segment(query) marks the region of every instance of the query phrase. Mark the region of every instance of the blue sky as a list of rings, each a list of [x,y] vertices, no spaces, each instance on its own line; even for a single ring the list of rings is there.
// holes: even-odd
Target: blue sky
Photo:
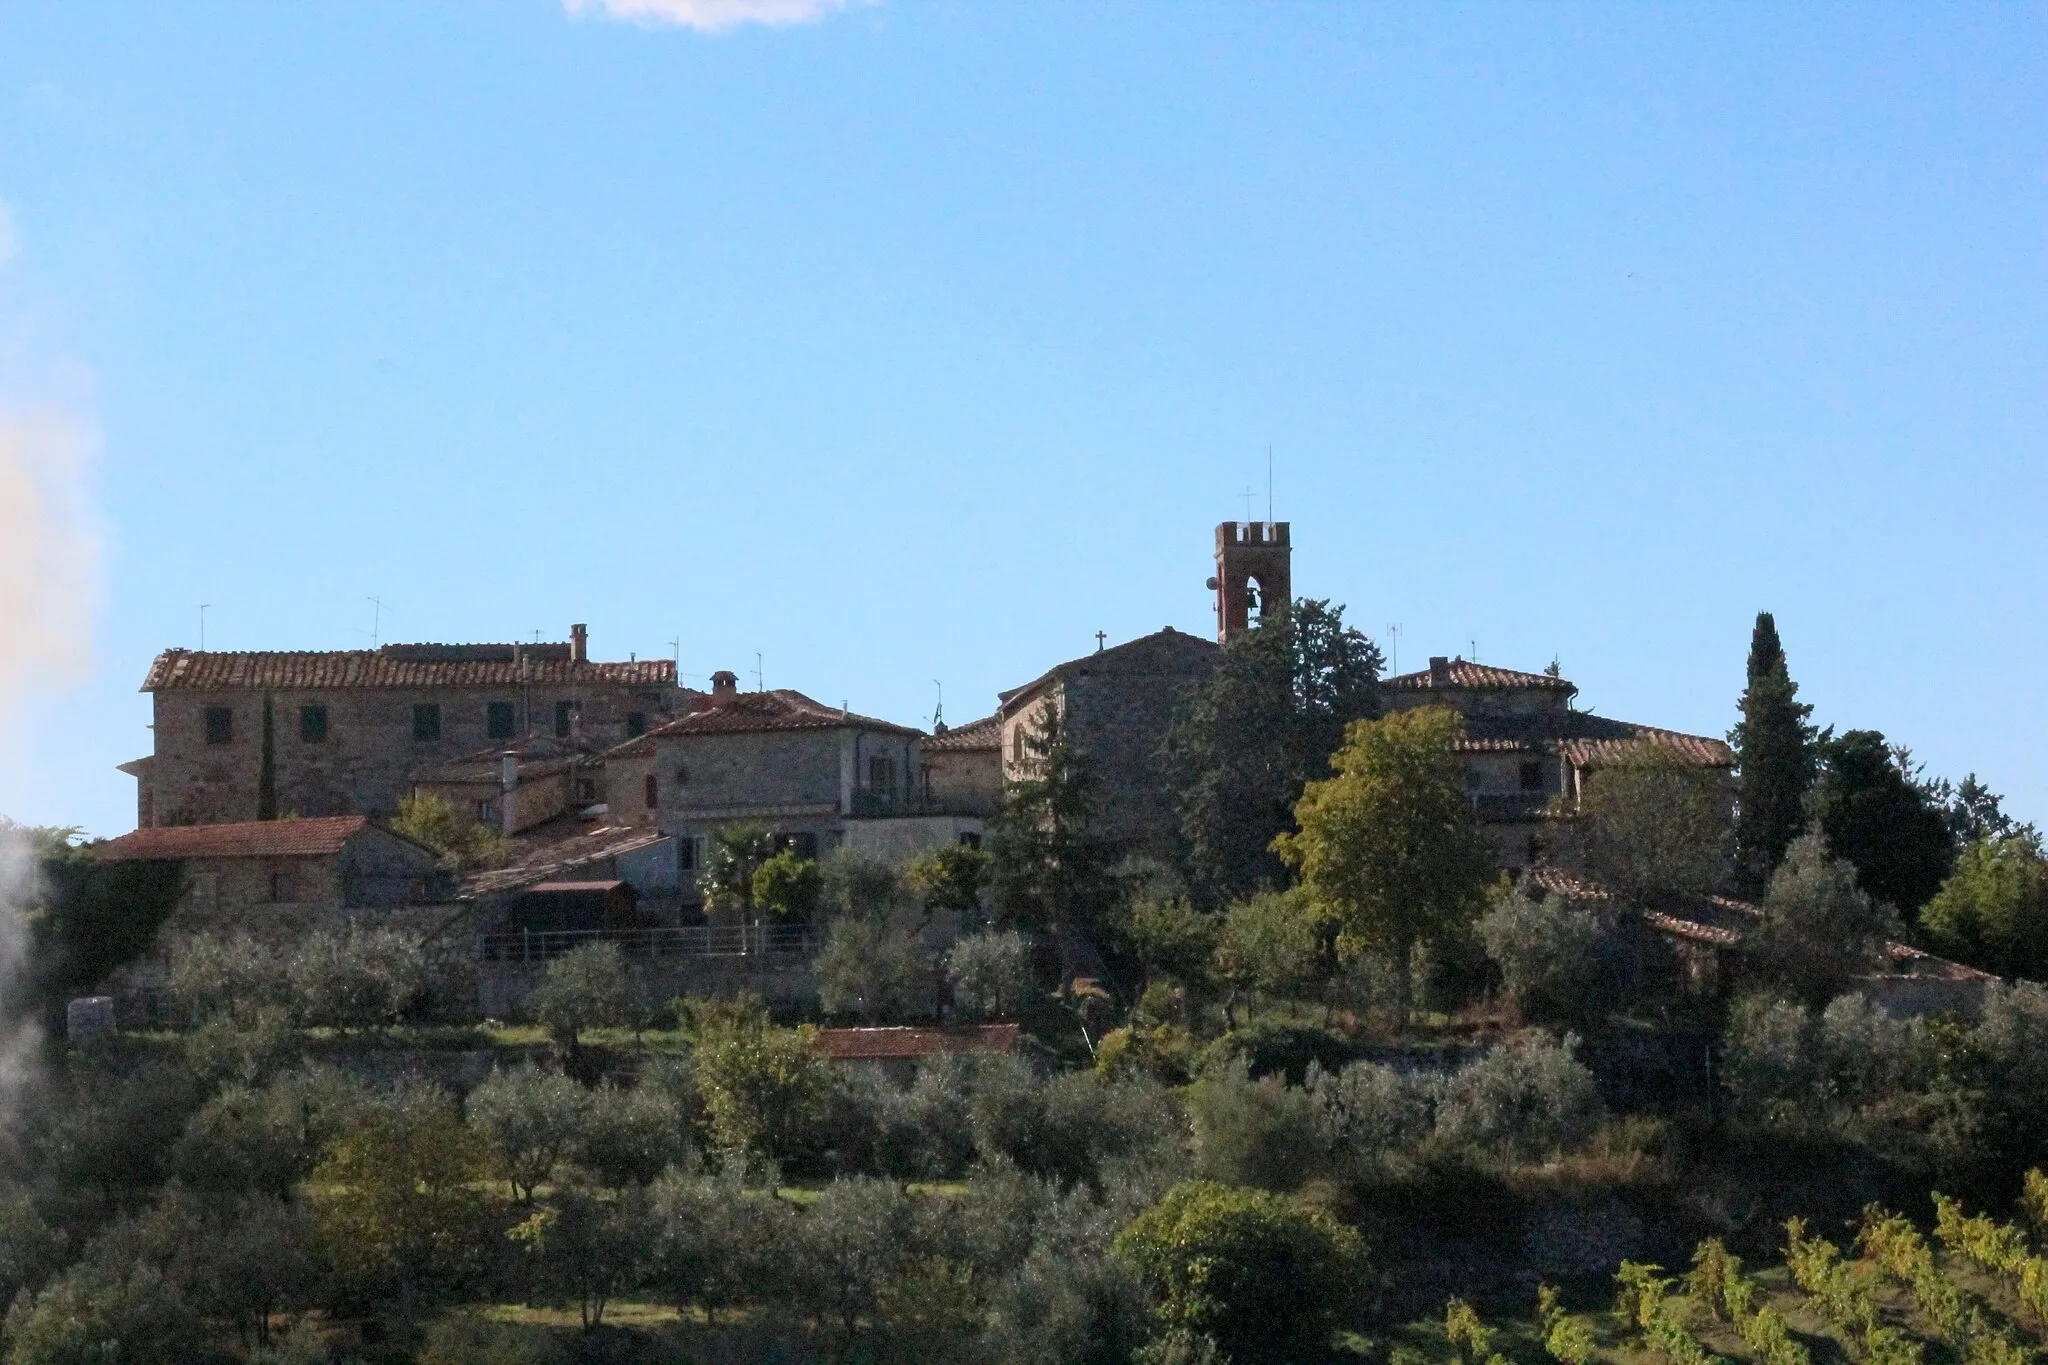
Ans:
[[[157,649],[196,643],[202,601],[210,648],[349,648],[366,644],[378,595],[384,639],[557,638],[587,620],[600,656],[680,654],[686,676],[727,668],[902,721],[973,717],[1052,662],[1165,625],[1206,633],[1212,525],[1263,508],[1270,445],[1278,516],[1294,523],[1297,593],[1333,598],[1410,668],[1435,652],[1536,669],[1556,657],[1600,713],[1718,735],[1731,723],[1753,613],[1772,608],[1818,720],[1881,729],[1950,776],[1976,770],[2025,817],[2048,818],[2044,506],[2048,508],[2048,7],[2002,6],[817,4],[779,0],[776,23],[705,27],[532,0],[363,5],[9,3],[0,25],[0,406],[67,417],[90,440],[96,610],[69,613],[91,659],[24,700],[0,774],[0,811],[114,834],[133,823],[132,783],[112,766],[150,749],[140,678]],[[668,18],[744,14],[749,0],[644,0]]]

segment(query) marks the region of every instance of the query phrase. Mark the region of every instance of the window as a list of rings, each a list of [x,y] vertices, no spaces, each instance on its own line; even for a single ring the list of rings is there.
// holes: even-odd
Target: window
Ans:
[[[554,733],[557,738],[566,738],[570,736],[574,727],[574,720],[578,710],[576,702],[568,700],[556,701],[554,715]]]
[[[310,704],[299,707],[299,735],[302,742],[316,744],[325,742],[328,734],[328,712],[325,704]]]
[[[1026,754],[1026,744],[1024,727],[1020,724],[1013,734],[1013,761],[1020,763],[1024,761]]]
[[[479,824],[492,825],[497,822],[496,806],[494,801],[486,799],[477,801],[476,819]]]
[[[678,869],[683,872],[693,872],[704,864],[701,849],[703,839],[693,836],[684,836],[677,841]]]
[[[438,704],[426,703],[413,705],[413,737],[415,741],[438,741],[441,737],[441,709]]]
[[[783,835],[779,841],[784,849],[803,859],[814,860],[818,857],[818,838],[814,832],[799,832]]]
[[[596,783],[592,778],[579,778],[576,784],[577,802],[585,804],[594,803],[597,799]]]
[[[658,780],[654,774],[650,773],[644,777],[644,805],[650,809],[655,808],[658,804]]]
[[[894,790],[895,768],[893,758],[886,756],[871,756],[868,765],[868,786],[872,791],[887,792]]]
[[[1526,760],[1520,763],[1520,789],[1525,792],[1541,792],[1545,787],[1542,760]]]
[[[983,843],[981,833],[969,831],[963,831],[957,835],[957,842],[963,847],[979,849]]]
[[[643,735],[647,728],[647,717],[645,712],[636,711],[626,714],[626,731],[629,738]]]
[[[205,729],[206,743],[210,745],[224,745],[233,742],[233,712],[231,707],[217,706],[205,708]]]
[[[271,874],[271,899],[275,902],[289,902],[296,899],[295,875],[289,871],[278,871]]]
[[[515,735],[515,711],[514,704],[510,702],[489,702],[487,706],[487,737],[493,739],[509,739]]]

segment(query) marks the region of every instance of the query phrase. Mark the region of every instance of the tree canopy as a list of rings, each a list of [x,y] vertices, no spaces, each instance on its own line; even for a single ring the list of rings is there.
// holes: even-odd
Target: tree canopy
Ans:
[[[1937,951],[1997,974],[2039,980],[2048,977],[2048,864],[2037,841],[2023,836],[1977,840],[1963,849],[1950,876],[1921,912],[1920,926]]]
[[[1737,755],[1739,790],[1736,848],[1738,868],[1746,886],[1755,891],[1765,886],[1789,844],[1798,837],[1806,822],[1805,799],[1815,773],[1815,733],[1809,719],[1813,707],[1797,700],[1797,686],[1790,677],[1786,656],[1771,612],[1757,613],[1748,660],[1746,688],[1739,699],[1740,719],[1728,736]]]
[[[1947,817],[1917,780],[1908,756],[1875,730],[1852,730],[1823,736],[1819,744],[1820,776],[1813,795],[1813,810],[1832,850],[1855,866],[1859,885],[1872,897],[1890,903],[1910,917],[1938,891],[1953,864],[1954,848]]]
[[[1461,933],[1486,908],[1488,891],[1498,873],[1466,794],[1465,771],[1456,746],[1463,733],[1462,718],[1448,708],[1426,707],[1350,724],[1345,745],[1330,759],[1337,776],[1308,784],[1295,810],[1300,830],[1275,839],[1276,852],[1298,873],[1310,906],[1339,925],[1338,951],[1347,958],[1365,948],[1387,953],[1396,962],[1401,1017],[1408,1018],[1412,1002],[1412,961],[1417,943],[1443,942]]]
[[[1341,605],[1300,599],[1230,643],[1210,679],[1191,689],[1161,749],[1183,837],[1185,870],[1197,901],[1208,908],[1285,881],[1284,871],[1272,849],[1273,838],[1293,827],[1293,807],[1306,783],[1325,771],[1328,758],[1343,742],[1347,723],[1380,714],[1379,674],[1384,662],[1376,645],[1361,632],[1344,624]]]
[[[1052,932],[1065,928],[1098,929],[1117,896],[1110,870],[1110,850],[1096,828],[1103,801],[1099,784],[1069,742],[1063,709],[1054,703],[1043,708],[1038,723],[1027,728],[1024,739],[1026,755],[1020,775],[1006,787],[1002,806],[991,825],[989,848],[990,883],[996,908],[1005,920],[1022,928]]]

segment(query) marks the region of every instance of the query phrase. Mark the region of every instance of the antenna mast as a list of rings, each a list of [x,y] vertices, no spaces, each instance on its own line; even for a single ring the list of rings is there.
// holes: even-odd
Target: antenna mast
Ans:
[[[1269,442],[1268,479],[1268,520],[1269,527],[1273,522],[1274,515],[1273,502],[1273,447]]]
[[[199,652],[205,652],[205,614],[210,604],[198,604],[199,620]]]

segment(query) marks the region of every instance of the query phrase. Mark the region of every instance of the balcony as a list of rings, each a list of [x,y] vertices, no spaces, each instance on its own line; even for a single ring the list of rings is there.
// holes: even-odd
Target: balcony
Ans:
[[[928,791],[921,789],[906,792],[877,788],[857,788],[853,793],[850,815],[854,818],[882,818],[907,816],[945,814],[944,803]]]
[[[1514,793],[1471,793],[1467,795],[1477,816],[1482,822],[1493,823],[1526,822],[1540,819],[1554,796],[1546,792],[1518,792]]]

